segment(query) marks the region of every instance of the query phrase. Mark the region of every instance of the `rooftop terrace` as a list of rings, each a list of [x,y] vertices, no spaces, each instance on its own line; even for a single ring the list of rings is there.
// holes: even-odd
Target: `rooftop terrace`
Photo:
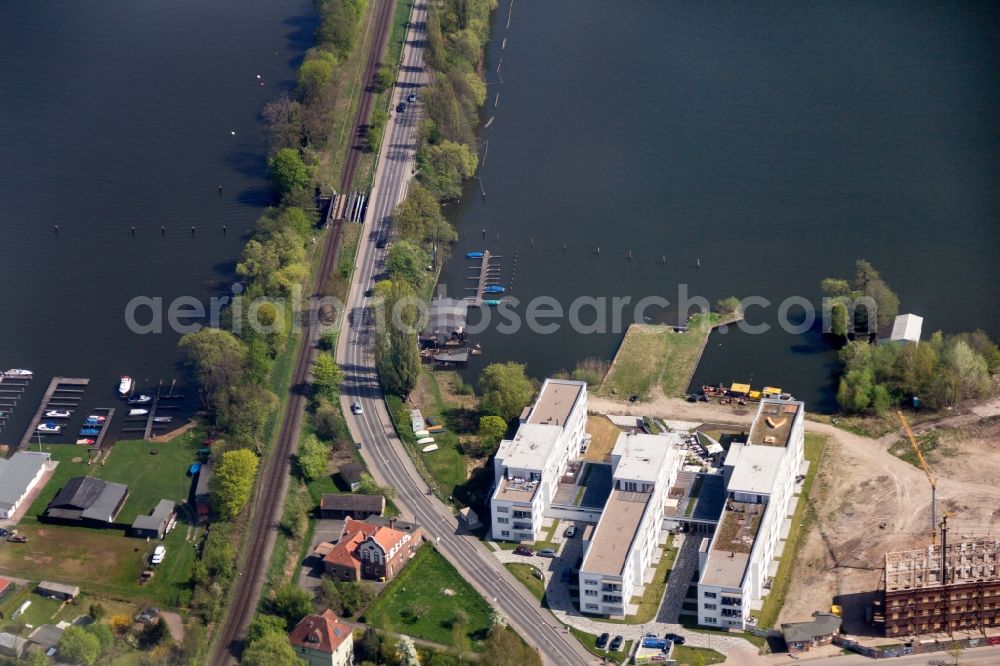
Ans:
[[[648,493],[630,492],[615,490],[610,496],[600,519],[582,568],[585,572],[616,576],[621,575],[628,553],[634,540],[645,510],[652,495]]]
[[[702,582],[706,584],[722,587],[739,588],[758,532],[763,513],[767,505],[736,502],[730,501],[724,510],[715,534]]]
[[[497,499],[530,503],[540,483],[539,481],[530,481],[517,477],[501,479],[494,497]]]
[[[754,421],[748,440],[750,444],[786,447],[791,433],[792,426],[803,403],[778,400],[763,400]]]

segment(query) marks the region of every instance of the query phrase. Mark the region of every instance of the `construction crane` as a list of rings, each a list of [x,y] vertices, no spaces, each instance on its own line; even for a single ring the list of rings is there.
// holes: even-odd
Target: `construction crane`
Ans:
[[[931,529],[932,545],[936,544],[937,528],[935,512],[936,496],[936,484],[937,480],[930,471],[929,466],[919,447],[918,443],[902,411],[897,411],[898,417],[914,451],[920,465],[927,477],[931,488]]]

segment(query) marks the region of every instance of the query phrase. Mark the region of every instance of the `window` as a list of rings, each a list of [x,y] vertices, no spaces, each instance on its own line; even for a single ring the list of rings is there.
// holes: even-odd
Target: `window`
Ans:
[[[713,617],[706,617],[704,621],[708,624],[717,624],[717,618]]]
[[[705,592],[704,595],[705,598],[713,599],[717,598],[717,593],[713,592]]]
[[[510,507],[506,505],[498,505],[495,510],[499,513],[509,513],[510,511]]]
[[[510,521],[510,519],[505,517],[498,517],[496,521],[500,524],[508,524]]]
[[[592,604],[589,603],[585,605],[588,610],[596,610],[599,608],[598,604]]]
[[[510,535],[510,531],[508,530],[502,530],[501,533],[501,535],[505,537],[509,537]]]
[[[716,610],[717,608],[717,604],[713,603],[706,603],[702,606],[707,610]]]
[[[585,579],[584,584],[588,586],[594,586],[598,585],[598,581],[590,579]]]
[[[586,596],[591,596],[596,597],[598,594],[597,590],[586,590],[584,591]]]

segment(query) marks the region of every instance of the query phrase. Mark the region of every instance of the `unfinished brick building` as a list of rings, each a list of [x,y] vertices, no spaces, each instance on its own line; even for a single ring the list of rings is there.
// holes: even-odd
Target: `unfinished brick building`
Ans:
[[[876,598],[873,618],[876,624],[883,624],[886,637],[892,637],[961,631],[980,631],[988,627],[1000,626],[1000,538],[981,538],[969,541],[932,545],[922,549],[886,553],[882,579]]]

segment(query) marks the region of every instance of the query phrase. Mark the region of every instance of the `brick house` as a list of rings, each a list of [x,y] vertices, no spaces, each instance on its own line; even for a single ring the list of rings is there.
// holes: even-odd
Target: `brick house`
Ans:
[[[358,521],[347,517],[338,543],[323,557],[324,571],[337,580],[348,581],[370,580],[387,581],[392,579],[414,555],[421,542],[419,527],[408,530],[396,529],[392,520],[386,525],[373,522]]]
[[[305,616],[292,631],[289,635],[289,641],[297,655],[306,661],[309,666],[353,666],[353,636],[351,627],[341,623],[333,612],[327,608],[322,614]]]

